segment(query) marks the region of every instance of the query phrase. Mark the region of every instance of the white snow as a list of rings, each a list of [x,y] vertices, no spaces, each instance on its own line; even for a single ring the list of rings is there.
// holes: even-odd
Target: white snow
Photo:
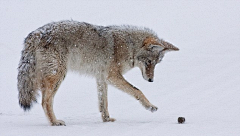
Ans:
[[[8,1],[0,0],[0,7],[0,96],[0,136],[43,136],[47,135],[56,136],[64,135],[77,136],[95,136],[99,135],[114,136],[165,136],[228,136],[240,136],[240,4],[240,0],[196,1],[186,1],[182,0],[170,1],[110,1],[72,1],[45,0],[33,1]],[[146,110],[133,98],[111,86],[109,88],[109,110],[111,117],[116,118],[116,123],[103,123],[98,108],[97,88],[95,80],[88,77],[80,77],[74,73],[69,73],[59,89],[54,102],[54,108],[57,118],[65,121],[67,126],[59,127],[49,126],[41,105],[41,96],[39,96],[38,102],[29,112],[25,112],[18,106],[17,89],[17,69],[24,38],[32,31],[47,23],[67,19],[87,22],[98,25],[132,25],[148,27],[156,31],[159,37],[172,43],[179,48],[180,52],[171,52],[165,55],[164,60],[156,67],[154,83],[148,83],[142,78],[140,70],[136,68],[126,74],[125,78],[135,86],[141,89],[151,103],[158,107],[158,111],[153,113]],[[177,118],[182,116],[186,118],[186,123],[177,125]]]

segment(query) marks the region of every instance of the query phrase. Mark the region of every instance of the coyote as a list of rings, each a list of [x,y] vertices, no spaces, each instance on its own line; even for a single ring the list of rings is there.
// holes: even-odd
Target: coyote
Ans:
[[[157,34],[150,29],[126,25],[120,26],[106,26],[108,27],[94,25],[83,22],[71,21],[60,21],[58,22],[53,22],[45,25],[30,33],[24,40],[24,47],[21,53],[21,57],[18,69],[18,78],[19,104],[25,111],[30,109],[37,100],[36,96],[39,89],[42,93],[42,106],[45,113],[52,126],[58,126],[65,125],[65,122],[56,118],[53,109],[53,99],[60,85],[64,79],[67,71],[75,71],[81,74],[85,74],[90,75],[96,78],[97,88],[98,92],[99,108],[103,122],[112,122],[116,120],[114,118],[110,118],[108,110],[108,102],[107,95],[108,85],[112,85],[135,98],[148,110],[152,112],[157,111],[158,108],[149,102],[149,101],[140,90],[132,85],[124,79],[123,74],[132,68],[139,67],[142,73],[143,78],[149,82],[153,82],[155,65],[161,61],[167,51],[178,51],[179,49],[173,45],[163,40],[158,38]]]

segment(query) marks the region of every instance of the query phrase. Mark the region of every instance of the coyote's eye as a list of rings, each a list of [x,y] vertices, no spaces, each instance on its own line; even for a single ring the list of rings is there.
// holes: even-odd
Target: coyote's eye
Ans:
[[[148,66],[149,65],[146,61],[145,64],[145,66]]]
[[[152,61],[151,60],[147,60],[145,63],[146,66],[149,66],[150,65]]]

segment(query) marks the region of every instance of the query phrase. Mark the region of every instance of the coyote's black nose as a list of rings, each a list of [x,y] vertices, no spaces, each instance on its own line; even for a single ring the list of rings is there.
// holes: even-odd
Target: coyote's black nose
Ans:
[[[150,79],[147,81],[152,82],[153,82],[153,79]]]

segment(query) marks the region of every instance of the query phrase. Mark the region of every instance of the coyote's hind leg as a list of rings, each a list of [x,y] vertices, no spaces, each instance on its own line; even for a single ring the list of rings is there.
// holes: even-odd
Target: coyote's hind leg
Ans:
[[[42,106],[46,115],[52,126],[60,126],[64,125],[65,127],[65,122],[61,120],[57,120],[53,110],[53,100],[56,93],[63,79],[64,78],[54,77],[50,77],[45,79],[44,80],[45,84],[44,85],[44,89],[42,91]]]
[[[54,97],[62,81],[63,81],[66,74],[66,58],[65,58],[63,53],[62,52],[51,48],[47,50],[42,50],[42,51],[38,60],[39,67],[38,71],[41,72],[38,74],[41,81],[42,101],[42,106],[46,115],[52,126],[58,126],[65,125],[65,122],[57,119],[54,113],[53,109],[53,105]]]

